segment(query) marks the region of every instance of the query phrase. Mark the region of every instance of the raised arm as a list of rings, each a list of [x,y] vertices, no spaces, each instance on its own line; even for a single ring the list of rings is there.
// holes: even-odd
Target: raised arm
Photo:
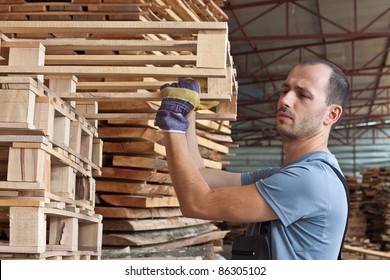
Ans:
[[[187,118],[189,121],[189,127],[186,136],[189,151],[191,155],[194,162],[195,167],[197,168],[204,179],[211,188],[225,187],[230,185],[239,186],[241,185],[241,174],[239,173],[229,172],[221,170],[208,168],[205,167],[204,162],[200,154],[197,140],[196,131],[195,117],[195,113],[191,113]]]
[[[172,84],[162,93],[163,100],[156,116],[156,123],[164,132],[168,166],[174,187],[179,200],[181,211],[185,216],[212,220],[231,220],[241,222],[253,222],[277,219],[276,215],[258,191],[255,185],[241,186],[240,175],[219,170],[206,169],[199,152],[196,139],[194,119],[191,119],[191,112],[197,105],[200,90],[197,88],[198,84],[194,81],[189,82],[180,80],[179,83]]]

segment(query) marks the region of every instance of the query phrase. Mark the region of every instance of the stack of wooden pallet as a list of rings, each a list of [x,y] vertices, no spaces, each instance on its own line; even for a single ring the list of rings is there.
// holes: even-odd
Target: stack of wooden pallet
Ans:
[[[349,220],[347,234],[347,239],[358,239],[366,237],[367,223],[367,218],[364,210],[363,193],[361,187],[358,183],[356,176],[346,176],[346,179],[349,190],[350,198]]]
[[[389,233],[388,229],[389,219],[388,221],[389,204],[390,174],[389,169],[379,167],[377,168],[370,168],[362,171],[363,179],[363,184],[362,184],[364,195],[364,202],[368,220],[367,223],[367,236],[374,242],[383,243],[388,249]]]
[[[50,89],[43,85],[40,75],[35,78],[22,76],[2,76],[0,80],[0,167],[0,178],[1,232],[0,255],[2,259],[28,258],[35,259],[96,259],[101,257],[102,216],[94,213],[95,181],[91,175],[100,173],[99,165],[101,149],[93,145],[98,130],[92,125],[72,107],[55,96],[55,90],[62,85],[62,81],[55,79],[50,80]],[[31,49],[14,48],[10,51],[9,64],[14,65],[38,58]]]
[[[146,17],[151,20],[188,21],[226,21],[228,16],[220,9],[224,1],[196,0],[60,0],[47,0],[43,1],[31,0],[1,0],[0,13],[0,20],[56,20],[99,21],[103,20],[118,21],[134,21],[141,20],[142,17]]]
[[[9,50],[18,44],[31,49],[39,48],[43,50],[42,60],[34,65],[26,64],[22,67],[15,65],[0,66],[0,72],[4,74],[43,75],[47,77],[65,77],[73,81],[74,87],[57,90],[57,96],[75,106],[77,110],[95,125],[99,122],[99,137],[104,138],[104,166],[96,187],[98,195],[96,211],[104,216],[104,243],[108,246],[131,246],[134,252],[160,251],[214,240],[219,246],[226,233],[218,229],[213,222],[185,218],[181,216],[164,159],[165,152],[160,131],[152,125],[160,100],[159,87],[165,83],[175,81],[181,76],[198,78],[205,86],[200,99],[207,101],[217,100],[221,103],[212,111],[197,112],[198,139],[206,165],[211,168],[222,168],[224,156],[229,150],[226,143],[231,143],[229,121],[236,119],[236,102],[237,84],[230,54],[226,23],[216,22],[201,22],[212,9],[224,14],[212,1],[130,1],[148,14],[137,14],[140,20],[132,22],[112,21],[114,12],[98,21],[75,21],[74,15],[67,15],[72,21],[51,21],[37,22],[27,10],[28,5],[24,5],[23,21],[0,21],[0,30],[3,34],[1,47],[4,60],[8,60]],[[190,14],[198,16],[197,22],[150,22],[162,20],[169,16],[171,20],[182,21]],[[96,5],[105,8],[116,1],[97,1]],[[51,9],[58,4],[40,3],[39,9]],[[65,4],[71,11],[76,1]],[[11,11],[18,3],[9,4]],[[220,15],[212,20],[221,20]]]

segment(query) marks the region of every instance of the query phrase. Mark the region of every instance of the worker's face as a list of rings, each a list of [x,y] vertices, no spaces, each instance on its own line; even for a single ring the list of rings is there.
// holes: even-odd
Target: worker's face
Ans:
[[[328,106],[327,107],[326,100],[327,95],[326,91],[331,71],[326,65],[320,64],[313,65],[297,66],[291,71],[282,87],[278,103],[276,121],[276,129],[282,137],[284,141],[298,141],[314,137],[325,132],[324,127],[324,121]]]

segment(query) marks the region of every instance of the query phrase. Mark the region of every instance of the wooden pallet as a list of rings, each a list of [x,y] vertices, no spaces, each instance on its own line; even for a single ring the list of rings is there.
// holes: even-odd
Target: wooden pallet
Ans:
[[[0,21],[0,32],[22,38],[24,34],[39,33],[43,31],[59,36],[74,33],[90,33],[89,39],[44,39],[50,38],[49,34],[41,40],[9,39],[3,36],[2,51],[7,66],[0,66],[0,73],[65,77],[75,76],[81,88],[71,91],[62,87],[61,91],[57,91],[58,96],[69,101],[97,102],[102,101],[122,101],[129,100],[142,101],[161,100],[158,88],[165,83],[176,80],[180,77],[191,77],[199,79],[203,87],[200,100],[216,100],[220,102],[215,112],[197,115],[201,118],[206,119],[232,120],[236,119],[236,104],[237,84],[230,54],[226,23],[213,22],[93,22],[89,21],[75,22],[44,22]],[[154,119],[156,115],[119,114],[96,113],[85,114],[88,119],[102,120],[107,119]],[[108,33],[116,34],[145,34],[145,39],[139,40],[110,40],[93,39],[95,35]],[[39,52],[39,60],[21,64],[14,62],[15,53],[26,51]],[[180,40],[171,38],[177,34],[189,36],[190,40]],[[165,37],[159,37],[159,34],[170,34]]]
[[[76,0],[60,1],[52,0],[40,1],[18,0],[2,0],[0,10],[0,20],[28,20],[32,21],[37,20],[64,20],[68,21],[73,20],[99,20],[103,21],[107,20],[114,21],[133,20],[139,20],[143,17],[147,17],[151,20],[162,19],[181,21],[227,21],[227,15],[221,10],[222,3],[217,4],[218,1],[205,1],[199,0],[195,1],[159,0],[90,0]]]
[[[68,198],[85,202],[90,208],[94,206],[95,181],[92,176],[101,174],[102,148],[102,141],[97,138],[97,129],[68,104],[53,96],[44,88],[39,89],[37,81],[29,77],[0,77],[0,106],[3,113],[0,117],[0,141],[3,157],[0,162],[2,172],[0,174],[0,189],[7,190],[45,190],[57,195],[62,195]],[[17,116],[13,117],[13,112],[17,112]],[[20,100],[21,96],[26,98]]]
[[[63,201],[56,201],[52,200],[48,197],[15,197],[14,199],[2,197],[0,201],[1,209],[1,222],[2,236],[7,235],[8,239],[2,239],[0,245],[0,254],[1,258],[19,258],[21,253],[26,258],[45,258],[57,256],[63,256],[86,255],[98,257],[101,255],[102,223],[102,216],[90,213],[84,214],[71,204],[67,204]]]

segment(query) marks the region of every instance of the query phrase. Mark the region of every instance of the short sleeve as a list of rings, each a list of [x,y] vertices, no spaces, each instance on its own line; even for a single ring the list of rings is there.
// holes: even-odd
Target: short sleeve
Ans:
[[[308,218],[325,214],[320,212],[327,211],[328,188],[322,186],[327,185],[326,176],[321,176],[324,172],[323,168],[317,164],[312,166],[293,166],[281,169],[270,176],[256,181],[256,185],[260,193],[274,211],[285,226],[289,225],[301,218]]]

